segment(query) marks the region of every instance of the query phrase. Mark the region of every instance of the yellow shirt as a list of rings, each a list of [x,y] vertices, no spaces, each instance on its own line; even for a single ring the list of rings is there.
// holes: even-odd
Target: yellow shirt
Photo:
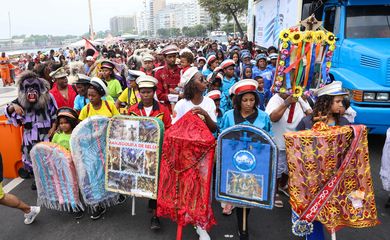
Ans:
[[[127,103],[128,106],[131,106],[136,104],[140,102],[141,100],[138,90],[131,90],[130,98],[128,95],[129,93],[129,88],[126,88],[121,94],[118,98],[119,101]]]
[[[100,108],[96,110],[97,109],[94,109],[91,103],[89,103],[85,106],[82,109],[79,115],[79,119],[82,120],[83,120],[89,117],[97,115],[109,117],[109,118],[116,115],[119,115],[119,112],[115,106],[114,102],[102,100],[102,104]],[[109,108],[107,106],[108,104]]]

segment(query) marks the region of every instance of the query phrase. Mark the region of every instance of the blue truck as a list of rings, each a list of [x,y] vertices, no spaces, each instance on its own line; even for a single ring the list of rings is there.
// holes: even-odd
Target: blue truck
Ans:
[[[268,43],[276,40],[281,29],[295,25],[300,20],[306,18],[314,13],[316,18],[322,20],[324,28],[336,34],[336,49],[333,56],[330,77],[343,83],[343,87],[350,93],[351,106],[357,113],[354,123],[366,125],[372,134],[385,134],[390,125],[390,0],[325,0],[321,1],[315,0],[300,0],[296,1],[282,0],[262,0],[253,2],[253,6],[249,8],[255,19],[251,21],[255,25],[264,23],[264,26],[255,26],[248,24],[253,30],[253,39],[258,44],[267,44],[261,37],[256,36],[260,31],[262,36],[268,37]],[[269,18],[269,13],[263,13],[267,5],[275,7],[271,11],[274,18]],[[261,33],[268,28],[272,31]],[[262,21],[255,21],[259,17]]]

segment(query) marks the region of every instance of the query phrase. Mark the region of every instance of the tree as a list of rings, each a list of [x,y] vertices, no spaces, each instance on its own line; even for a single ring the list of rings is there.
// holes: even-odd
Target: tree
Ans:
[[[243,14],[247,11],[248,5],[248,0],[199,0],[200,5],[206,9],[211,15],[212,16],[216,14],[224,14],[229,17],[231,16],[234,20],[236,23],[237,28],[241,35],[243,36],[243,30],[238,20],[238,15]]]

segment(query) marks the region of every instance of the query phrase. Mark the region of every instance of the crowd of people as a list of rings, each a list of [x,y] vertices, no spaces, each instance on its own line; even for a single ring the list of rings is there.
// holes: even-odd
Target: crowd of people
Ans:
[[[289,92],[276,92],[272,91],[278,56],[278,49],[272,46],[267,49],[255,46],[244,37],[242,40],[231,40],[227,46],[207,39],[157,40],[123,42],[115,45],[90,48],[52,50],[47,56],[40,51],[35,55],[24,55],[19,66],[24,71],[19,77],[19,92],[23,91],[23,99],[18,98],[6,107],[6,115],[11,121],[24,127],[23,146],[23,161],[25,167],[20,176],[27,177],[32,174],[31,161],[28,153],[36,143],[43,141],[51,141],[61,145],[68,149],[70,136],[78,122],[95,115],[110,117],[121,114],[140,116],[160,117],[166,129],[190,111],[201,116],[216,138],[224,129],[239,124],[249,124],[265,130],[274,138],[279,150],[279,157],[277,167],[277,187],[274,207],[283,208],[286,203],[282,201],[280,194],[288,195],[287,176],[288,171],[283,134],[287,132],[310,129],[315,121],[323,121],[332,126],[353,123],[354,111],[350,108],[346,93],[342,91],[341,83],[336,81],[313,92],[316,101],[310,96],[295,97]],[[0,194],[0,203],[22,209],[29,216],[30,211],[39,213],[35,207],[30,209],[23,204],[4,194]],[[248,228],[242,230],[242,222],[244,217],[248,218],[248,214],[243,215],[243,209],[237,206],[236,210],[240,239],[249,239]],[[221,203],[223,214],[230,215],[235,207],[231,204]],[[159,219],[154,212],[151,224],[152,229],[160,229]],[[96,220],[106,212],[105,207],[95,211],[91,217]],[[210,239],[206,231],[198,227],[197,231],[201,240]],[[149,205],[155,210],[157,202],[151,201]],[[45,92],[49,90],[49,98],[43,98]],[[8,86],[13,81],[3,79]],[[290,109],[294,105],[294,114],[290,115]],[[31,223],[31,218],[26,223]]]

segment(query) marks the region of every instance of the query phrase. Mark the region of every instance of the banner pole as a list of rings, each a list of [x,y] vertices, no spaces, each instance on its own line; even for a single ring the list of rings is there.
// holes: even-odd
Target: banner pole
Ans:
[[[132,199],[132,216],[133,216],[137,215],[135,213],[135,196],[133,196]]]
[[[332,229],[331,235],[331,239],[334,240],[336,240],[336,233],[334,229]]]
[[[182,240],[182,225],[178,225],[177,231],[177,235],[176,240]]]
[[[245,206],[243,209],[243,232],[246,232],[247,225],[246,221],[247,215],[246,217],[247,213],[247,210]]]

